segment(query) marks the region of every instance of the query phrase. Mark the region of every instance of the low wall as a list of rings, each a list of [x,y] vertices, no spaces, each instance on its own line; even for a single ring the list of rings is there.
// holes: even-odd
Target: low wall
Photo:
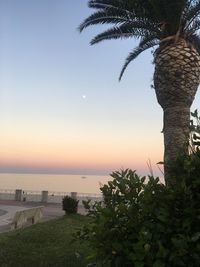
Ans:
[[[67,195],[77,199],[78,201],[79,199],[79,203],[80,207],[82,204],[82,200],[89,200],[89,199],[93,202],[98,201],[102,201],[102,195],[100,194],[81,193],[75,192],[59,192],[45,191],[47,190],[41,191],[35,191],[18,189],[14,190],[8,190],[10,189],[6,190],[0,190],[0,200],[11,200],[28,202],[32,202],[53,203],[62,203],[62,201],[63,197]]]

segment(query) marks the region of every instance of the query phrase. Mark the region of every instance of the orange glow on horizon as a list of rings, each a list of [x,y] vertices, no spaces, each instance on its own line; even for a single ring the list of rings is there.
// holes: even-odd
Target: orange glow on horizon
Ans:
[[[38,133],[32,129],[22,132],[23,128],[17,132],[8,131],[0,136],[4,142],[1,146],[0,165],[3,166],[30,166],[34,168],[58,168],[89,169],[113,169],[126,168],[128,167],[136,169],[138,168],[142,169],[146,168],[146,163],[148,159],[155,163],[162,160],[162,144],[158,150],[158,140],[152,138],[151,143],[149,139],[145,139],[141,142],[136,142],[133,137],[133,142],[130,142],[130,138],[119,140],[119,136],[105,135],[80,135],[74,136],[71,134],[65,136],[56,131],[47,135],[43,132]]]

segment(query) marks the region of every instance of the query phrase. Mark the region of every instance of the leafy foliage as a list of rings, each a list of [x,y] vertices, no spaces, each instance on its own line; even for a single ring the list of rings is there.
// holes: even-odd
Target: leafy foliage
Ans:
[[[67,196],[65,196],[62,201],[62,205],[63,209],[67,215],[68,214],[77,213],[78,208],[78,204],[79,200],[77,200],[71,197]]]
[[[190,144],[191,152],[194,152],[200,149],[200,116],[198,115],[198,111],[196,110],[193,112],[191,112],[191,118],[192,116],[190,131],[191,129],[190,138]]]
[[[100,42],[104,40],[131,38],[140,39],[139,45],[131,52],[127,58],[120,74],[119,80],[120,79],[129,63],[145,50],[157,45],[164,46],[172,42],[176,42],[179,39],[183,39],[196,48],[199,53],[200,41],[198,31],[200,28],[200,0],[176,0],[178,1],[170,0],[88,0],[88,6],[97,10],[82,22],[78,29],[82,31],[89,26],[100,24],[111,24],[112,26],[104,32],[97,35],[91,42],[92,45]]]
[[[95,264],[90,266],[107,267],[160,267],[199,266],[200,258],[200,232],[199,228],[200,220],[200,152],[198,151],[186,159],[182,156],[176,164],[176,170],[172,175],[182,182],[175,184],[173,188],[160,184],[159,179],[150,176],[147,178],[138,176],[135,171],[127,170],[112,173],[113,180],[101,188],[104,198],[103,202],[92,205],[88,202],[85,204],[88,209],[89,215],[93,218],[93,222],[83,228],[78,234],[79,238],[88,241],[93,251],[91,259]]]

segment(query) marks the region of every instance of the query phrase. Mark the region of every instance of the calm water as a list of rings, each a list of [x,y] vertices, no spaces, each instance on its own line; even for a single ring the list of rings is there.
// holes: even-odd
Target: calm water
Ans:
[[[0,173],[0,189],[20,189],[38,191],[46,190],[50,191],[61,192],[69,192],[92,193],[100,193],[99,188],[101,184],[105,184],[112,178],[108,176],[100,176],[102,175],[97,176],[89,175],[85,176],[77,175],[60,175],[38,174],[26,174]]]

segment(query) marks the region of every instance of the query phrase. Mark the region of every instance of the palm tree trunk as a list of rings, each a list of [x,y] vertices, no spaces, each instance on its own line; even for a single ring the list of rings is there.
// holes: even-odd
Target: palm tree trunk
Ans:
[[[176,42],[161,45],[155,52],[154,57],[155,68],[154,77],[154,86],[158,102],[164,110],[164,145],[165,149],[164,154],[164,162],[165,182],[169,185],[174,183],[177,181],[170,181],[170,166],[175,160],[181,149],[183,153],[189,153],[186,144],[188,142],[190,122],[190,107],[194,99],[200,80],[200,56],[195,48],[184,40],[182,38]]]
[[[186,105],[186,106],[181,105],[183,106],[176,105],[175,107],[169,107],[164,109],[164,126],[163,130],[164,138],[164,164],[165,180],[167,185],[171,185],[176,181],[171,181],[170,178],[170,169],[171,163],[173,163],[176,159],[178,154],[180,153],[184,154],[188,154],[188,145],[189,135],[190,129],[189,131],[190,119],[190,107]]]

